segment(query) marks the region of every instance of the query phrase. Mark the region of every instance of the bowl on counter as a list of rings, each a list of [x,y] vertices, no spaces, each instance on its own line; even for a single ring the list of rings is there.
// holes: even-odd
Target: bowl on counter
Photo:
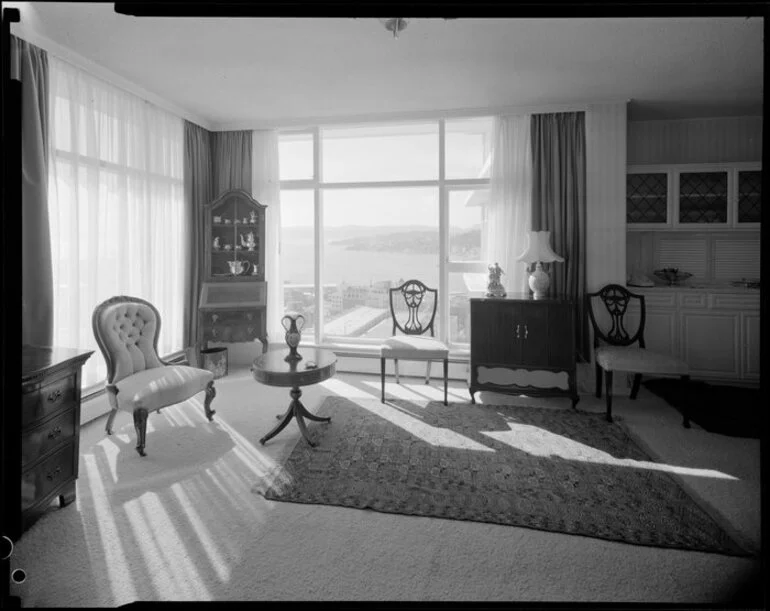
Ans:
[[[664,268],[659,270],[654,270],[654,275],[665,282],[670,286],[675,286],[680,284],[692,276],[691,273],[681,271],[677,268]]]

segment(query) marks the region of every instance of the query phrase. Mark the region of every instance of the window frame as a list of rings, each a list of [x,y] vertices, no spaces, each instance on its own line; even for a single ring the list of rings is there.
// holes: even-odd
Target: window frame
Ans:
[[[487,118],[492,114],[475,114],[461,117],[445,117],[361,122],[325,125],[321,124],[310,127],[278,129],[279,136],[310,134],[313,144],[313,176],[308,179],[294,179],[280,180],[279,190],[312,190],[314,203],[314,263],[315,309],[318,323],[314,325],[313,338],[306,338],[315,345],[341,349],[369,348],[380,345],[381,340],[374,338],[348,338],[324,335],[324,328],[323,237],[323,197],[325,189],[415,187],[432,187],[438,190],[439,220],[439,298],[436,330],[438,339],[446,343],[454,354],[468,352],[470,344],[449,342],[449,318],[450,296],[448,292],[450,272],[487,272],[487,263],[483,261],[451,261],[449,254],[449,191],[490,188],[491,178],[446,178],[446,122],[454,119]],[[366,125],[372,126],[432,122],[438,122],[438,177],[434,180],[415,180],[328,182],[322,180],[323,141],[322,132],[323,128],[352,127]]]

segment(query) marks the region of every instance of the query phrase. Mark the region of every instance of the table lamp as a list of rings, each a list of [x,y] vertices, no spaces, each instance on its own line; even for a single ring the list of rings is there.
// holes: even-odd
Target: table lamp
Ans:
[[[543,270],[542,263],[561,262],[565,260],[556,254],[550,247],[550,231],[530,231],[528,235],[528,243],[526,248],[522,254],[517,257],[517,261],[523,261],[529,264],[536,263],[535,269],[529,277],[529,285],[534,295],[534,299],[542,299],[546,297],[548,289],[550,285],[550,278],[547,272]]]

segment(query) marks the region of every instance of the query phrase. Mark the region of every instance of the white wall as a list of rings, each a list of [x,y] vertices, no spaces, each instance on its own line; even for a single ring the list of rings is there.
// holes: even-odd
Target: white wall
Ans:
[[[628,122],[628,143],[627,154],[628,164],[663,164],[757,162],[762,160],[762,117],[750,116],[746,117],[727,117],[661,121],[650,121]]]

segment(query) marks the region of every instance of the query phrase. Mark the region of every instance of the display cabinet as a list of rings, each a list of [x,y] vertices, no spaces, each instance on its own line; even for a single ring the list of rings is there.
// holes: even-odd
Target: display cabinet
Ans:
[[[267,350],[266,314],[267,284],[264,279],[265,269],[265,207],[243,189],[233,189],[223,193],[205,207],[204,234],[204,277],[200,293],[199,310],[199,350],[208,347],[208,342],[242,342],[258,340],[262,343],[263,352]]]
[[[671,172],[664,169],[653,169],[649,168],[645,170],[628,170],[626,181],[626,211],[627,223],[632,224],[640,228],[660,228],[671,224]]]
[[[762,172],[760,163],[732,163],[728,164],[700,164],[628,166],[626,182],[626,218],[628,228],[636,230],[667,229],[674,230],[693,229],[697,230],[758,229],[760,225]]]

